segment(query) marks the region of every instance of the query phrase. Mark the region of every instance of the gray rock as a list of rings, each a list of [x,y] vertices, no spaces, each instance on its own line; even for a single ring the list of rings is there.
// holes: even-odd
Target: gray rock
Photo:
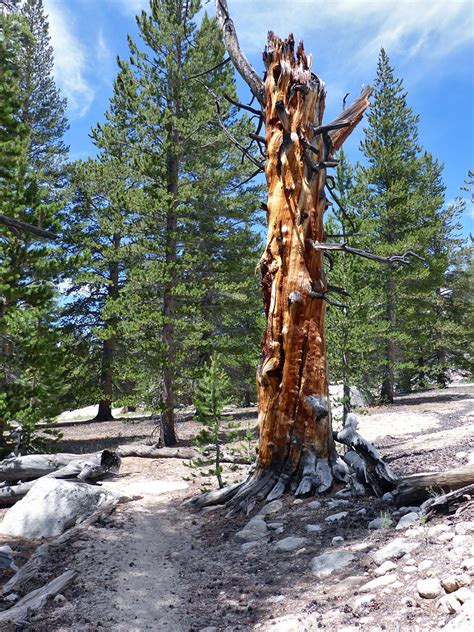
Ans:
[[[474,599],[469,599],[464,605],[460,613],[453,619],[446,624],[442,629],[445,632],[468,632],[474,629]]]
[[[461,563],[461,569],[466,570],[470,571],[474,570],[474,557],[464,559]]]
[[[468,601],[473,600],[474,596],[474,593],[466,587],[462,587],[457,590],[451,594],[456,597],[456,598],[461,604],[465,604]]]
[[[452,614],[458,612],[462,609],[462,604],[456,599],[454,595],[448,594],[440,598],[437,603],[437,607],[447,614]]]
[[[57,605],[62,605],[67,602],[67,600],[64,595],[60,594],[56,594],[53,600],[53,602]]]
[[[305,528],[305,530],[309,533],[316,533],[321,532],[322,528],[320,525],[311,524],[307,524]]]
[[[428,528],[428,534],[431,536],[435,536],[442,532],[450,531],[450,527],[448,525],[441,523]]]
[[[57,536],[72,526],[84,520],[101,507],[119,502],[119,495],[102,487],[90,485],[86,483],[48,478],[42,478],[35,483],[25,497],[8,510],[0,526],[0,532],[4,534],[35,539]]]
[[[396,582],[398,578],[396,574],[390,574],[388,575],[384,575],[372,580],[367,583],[363,585],[358,589],[360,593],[370,592],[377,589],[387,586]]]
[[[334,571],[342,568],[350,564],[354,558],[353,554],[344,550],[340,550],[332,552],[327,552],[313,558],[310,565],[312,572],[319,578],[329,577]]]
[[[455,531],[456,535],[464,535],[472,533],[474,533],[474,522],[468,521],[463,521],[455,525]]]
[[[335,499],[328,502],[327,507],[330,509],[332,509],[343,506],[346,506],[350,504],[348,500],[340,499]]]
[[[274,619],[269,629],[272,632],[301,632],[303,629],[300,623],[299,618],[293,615],[289,615],[275,619]]]
[[[395,528],[398,530],[405,529],[419,522],[419,513],[414,512],[407,513],[400,519]]]
[[[264,520],[258,517],[255,517],[246,524],[242,530],[236,533],[234,537],[237,542],[249,542],[261,539],[268,535],[268,529],[266,524]]]
[[[336,536],[332,538],[331,543],[332,546],[336,546],[344,543],[344,538],[341,536]]]
[[[293,551],[299,548],[307,542],[307,538],[303,537],[296,537],[290,536],[279,541],[275,543],[273,547],[276,551],[283,552],[288,552]]]
[[[348,516],[348,512],[347,511],[343,511],[338,513],[329,515],[325,519],[326,522],[336,522],[340,521],[344,519]]]
[[[202,628],[198,631],[200,632],[218,632],[218,628],[214,626],[208,626],[204,628]]]
[[[283,503],[282,501],[277,499],[268,503],[261,508],[259,512],[259,516],[264,516],[280,512],[283,507]]]
[[[388,504],[392,504],[394,501],[394,495],[390,492],[385,492],[387,493],[383,494],[382,499],[384,502]]]
[[[418,564],[418,570],[422,572],[427,570],[433,566],[433,561],[431,560],[424,560]]]
[[[455,536],[454,532],[450,531],[445,531],[440,533],[436,536],[436,540],[439,542],[448,542],[452,540]]]
[[[371,554],[372,559],[377,565],[381,565],[385,561],[399,559],[408,553],[410,553],[420,546],[420,542],[410,542],[397,537],[396,539],[391,542],[379,550]]]
[[[358,515],[365,515],[367,512],[368,511],[364,508],[362,508],[360,509],[356,512]]]
[[[389,560],[388,560],[384,562],[375,570],[374,574],[378,577],[380,577],[391,571],[396,569],[397,565],[393,562]]]
[[[313,501],[312,500],[309,504],[308,502],[307,508],[312,510],[319,509],[321,506],[321,502],[317,500]]]
[[[267,525],[268,529],[273,530],[277,530],[283,527],[283,522],[270,522],[272,523],[267,523]]]
[[[294,500],[292,504],[295,505],[301,505],[303,503],[303,499],[298,498]]]
[[[390,527],[392,525],[392,521],[390,517],[379,517],[372,520],[368,523],[368,529],[372,530],[376,530]]]
[[[430,578],[424,579],[418,581],[416,586],[418,594],[423,598],[428,599],[433,599],[439,596],[442,592],[441,584],[437,578]]]
[[[274,596],[270,596],[265,600],[269,603],[278,603],[284,600],[284,595],[278,595]]]
[[[241,550],[244,554],[252,550],[261,546],[263,542],[261,538],[259,539],[243,543],[241,546]]]

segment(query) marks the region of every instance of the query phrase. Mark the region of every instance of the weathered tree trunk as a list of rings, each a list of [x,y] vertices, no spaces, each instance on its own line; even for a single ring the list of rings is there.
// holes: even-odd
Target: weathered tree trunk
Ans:
[[[116,340],[114,334],[103,341],[102,353],[101,376],[100,378],[102,398],[99,403],[98,412],[95,418],[96,421],[110,421],[114,420],[112,412],[113,390],[113,368]],[[108,290],[108,296],[110,300],[117,300],[119,293],[119,266],[117,261],[109,263],[109,274],[110,284]],[[113,245],[114,249],[117,254],[120,247],[121,236],[120,233],[114,233],[113,238]],[[112,316],[105,324],[114,330],[116,323],[116,317]]]
[[[359,121],[368,103],[369,89],[330,126],[322,127],[326,91],[323,82],[311,71],[311,62],[300,43],[295,54],[293,36],[283,41],[270,32],[264,58],[266,69],[264,92],[261,96],[266,133],[267,158],[265,171],[268,187],[267,217],[268,233],[266,248],[259,265],[267,323],[262,346],[262,355],[257,378],[259,402],[260,447],[256,470],[238,490],[229,490],[232,507],[249,510],[258,500],[279,498],[289,486],[298,496],[328,490],[335,476],[345,477],[345,470],[339,466],[333,438],[328,392],[326,346],[324,329],[325,305],[328,289],[323,268],[323,252],[314,248],[314,242],[323,242],[323,215],[329,203],[324,194],[328,168],[335,165],[333,155]]]
[[[449,492],[455,490],[474,484],[474,465],[467,465],[459,468],[441,472],[432,472],[415,474],[400,480],[395,493],[395,501],[398,506],[407,506],[414,503],[419,503],[430,497],[445,492]]]
[[[395,344],[391,336],[394,329],[395,320],[394,289],[394,282],[390,268],[387,272],[387,277],[385,285],[386,293],[386,320],[388,324],[388,332],[389,338],[386,343],[385,354],[385,364],[383,372],[383,379],[381,387],[380,398],[383,403],[393,403],[395,390],[395,377],[394,373],[395,355]]]

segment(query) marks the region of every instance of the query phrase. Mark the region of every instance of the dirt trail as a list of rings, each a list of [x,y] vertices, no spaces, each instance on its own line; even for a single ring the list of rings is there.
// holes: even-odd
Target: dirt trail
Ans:
[[[365,498],[352,501],[350,523],[325,527],[325,516],[331,512],[331,499],[323,497],[320,510],[311,510],[308,500],[295,508],[291,497],[285,498],[282,513],[274,518],[284,524],[284,535],[308,536],[305,525],[308,521],[322,525],[322,531],[297,553],[273,554],[272,541],[244,555],[233,536],[249,518],[242,517],[229,521],[221,511],[195,514],[181,506],[182,500],[199,490],[200,479],[184,482],[191,472],[181,460],[126,458],[119,479],[105,484],[135,494],[142,494],[141,499],[119,507],[109,519],[90,528],[84,537],[59,554],[45,574],[72,568],[79,570],[79,579],[65,594],[66,602],[49,606],[21,629],[38,632],[88,632],[97,631],[140,632],[146,630],[174,632],[195,632],[212,625],[219,631],[273,630],[277,618],[296,612],[309,622],[295,629],[344,628],[343,623],[364,623],[365,630],[379,630],[375,622],[386,616],[389,622],[393,608],[399,608],[401,596],[411,595],[406,573],[401,595],[387,593],[372,606],[366,604],[365,618],[347,605],[349,597],[332,589],[329,580],[322,585],[305,571],[314,555],[331,549],[331,540],[336,534],[344,538],[344,545],[360,551],[379,546],[401,532],[386,530],[374,533],[367,530],[367,522],[385,511],[377,499]],[[455,455],[461,451],[474,452],[473,402],[474,385],[400,398],[395,406],[372,410],[361,418],[361,431],[376,442],[398,473],[453,467],[458,462]],[[440,614],[432,603],[406,609],[405,622],[415,621],[412,616],[417,614],[416,627],[400,627],[402,631],[438,629],[447,616]],[[443,545],[433,541],[432,559],[443,569],[451,569],[452,562]],[[369,579],[373,570],[363,553],[351,572]],[[86,448],[94,439],[94,427],[82,427],[79,432]],[[181,436],[191,436],[195,428],[182,424]],[[331,579],[333,587],[344,581],[344,574]],[[429,538],[418,555],[427,556]],[[117,421],[117,441],[122,442],[120,425]],[[236,471],[235,476],[240,479],[244,473]],[[332,590],[334,602],[327,596]]]

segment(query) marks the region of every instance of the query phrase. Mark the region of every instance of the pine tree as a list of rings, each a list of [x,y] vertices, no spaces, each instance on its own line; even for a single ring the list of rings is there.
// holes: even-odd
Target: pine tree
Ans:
[[[130,62],[119,60],[119,71],[106,123],[98,127],[93,134],[100,151],[109,156],[120,156],[130,164],[147,200],[138,211],[135,227],[141,236],[135,246],[135,264],[118,308],[128,316],[120,322],[125,336],[134,340],[135,354],[130,357],[129,380],[138,384],[144,400],[162,412],[165,444],[175,444],[174,411],[179,401],[191,401],[189,385],[209,356],[212,349],[248,354],[249,346],[258,347],[255,338],[245,350],[237,341],[240,333],[245,332],[248,341],[255,335],[256,327],[248,322],[258,310],[258,296],[250,268],[254,264],[258,239],[251,230],[257,201],[254,189],[236,191],[235,186],[244,178],[236,151],[228,142],[217,121],[215,96],[224,92],[235,98],[235,88],[231,69],[223,64],[224,50],[219,30],[214,21],[205,16],[199,28],[192,22],[200,3],[152,0],[149,14],[143,12],[137,19],[143,49],[129,37]],[[248,129],[245,120],[237,121],[228,103],[221,102],[220,109],[222,120],[239,136]]]
[[[54,285],[61,264],[57,249],[47,242],[38,240],[28,233],[21,233],[2,228],[0,236],[0,268],[2,305],[1,334],[6,346],[2,360],[2,399],[0,416],[4,427],[14,420],[29,426],[28,435],[39,420],[53,415],[63,395],[62,383],[61,354],[58,338]],[[31,148],[35,134],[33,121],[24,120],[24,65],[22,61],[24,50],[33,45],[33,37],[26,19],[18,10],[0,14],[0,212],[9,217],[33,226],[55,232],[58,227],[59,204],[51,200],[50,189],[46,190],[36,163],[32,163]],[[36,127],[41,124],[38,115]]]
[[[441,179],[442,167],[418,145],[418,118],[409,107],[402,80],[395,77],[386,52],[382,49],[380,53],[371,110],[368,116],[368,125],[361,148],[369,165],[359,167],[357,174],[357,203],[362,210],[364,219],[360,244],[374,246],[377,253],[385,256],[398,252],[412,251],[420,257],[405,267],[386,266],[382,269],[366,263],[366,284],[377,291],[378,299],[375,305],[367,306],[367,314],[372,314],[371,334],[378,344],[371,355],[373,365],[381,376],[381,400],[392,402],[397,382],[407,387],[411,383],[413,375],[423,376],[425,361],[424,355],[434,314],[433,305],[448,264],[447,255],[453,228],[448,219],[448,212],[443,210],[444,188]]]

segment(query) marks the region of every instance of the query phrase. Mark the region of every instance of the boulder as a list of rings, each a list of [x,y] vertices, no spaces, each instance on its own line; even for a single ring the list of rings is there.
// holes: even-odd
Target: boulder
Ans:
[[[299,548],[307,542],[307,538],[303,537],[296,537],[290,536],[279,541],[274,544],[274,550],[281,552],[288,552],[293,551]]]
[[[384,547],[372,554],[372,559],[377,565],[381,565],[385,561],[399,559],[406,554],[411,552],[420,546],[420,542],[410,542],[397,537],[396,539],[391,542]]]
[[[418,581],[416,586],[418,593],[422,598],[429,599],[433,599],[437,597],[441,594],[442,590],[441,585],[438,579],[434,578],[427,579],[423,579]]]
[[[313,558],[310,565],[312,572],[319,578],[323,578],[331,575],[334,571],[342,568],[348,565],[353,561],[354,555],[347,551],[340,550],[332,552],[327,552]]]
[[[400,519],[395,528],[397,530],[405,529],[415,524],[419,523],[420,518],[418,512],[408,512]]]
[[[257,516],[248,522],[241,531],[238,531],[235,535],[235,540],[242,543],[247,542],[258,540],[267,536],[268,534],[268,529],[266,524],[264,520]]]
[[[36,539],[51,537],[59,535],[72,526],[83,521],[99,508],[123,501],[132,500],[131,497],[99,487],[75,481],[63,480],[45,477],[36,482],[25,497],[8,510],[3,520],[0,524],[0,533],[21,537]]]

